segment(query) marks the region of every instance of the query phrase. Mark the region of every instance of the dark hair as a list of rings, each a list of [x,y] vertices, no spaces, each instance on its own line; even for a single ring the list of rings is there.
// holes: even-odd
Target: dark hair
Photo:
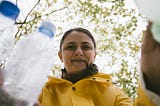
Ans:
[[[86,30],[88,29],[80,28],[74,28],[72,29],[68,29],[70,30],[66,31],[62,37],[61,41],[60,42],[60,49],[61,51],[62,45],[63,43],[65,38],[72,32],[74,31],[86,33],[84,34],[88,35],[89,39],[90,37],[94,45],[94,48],[96,48],[96,45],[95,40],[93,36],[90,32],[91,31]]]

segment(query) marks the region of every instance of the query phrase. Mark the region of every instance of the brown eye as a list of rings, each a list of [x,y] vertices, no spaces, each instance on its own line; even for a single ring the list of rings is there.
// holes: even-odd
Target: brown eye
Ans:
[[[69,50],[75,50],[77,47],[74,45],[69,45],[64,49]]]
[[[93,48],[88,45],[83,45],[82,48],[84,50],[89,50]]]

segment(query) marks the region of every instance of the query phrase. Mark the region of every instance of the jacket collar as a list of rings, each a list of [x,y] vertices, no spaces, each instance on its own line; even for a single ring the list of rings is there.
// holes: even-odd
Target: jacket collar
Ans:
[[[76,86],[74,87],[78,87],[80,92],[84,92],[84,94],[88,94],[87,92],[89,91],[84,91],[84,88],[87,86],[91,86],[96,85],[97,90],[102,93],[106,91],[106,88],[113,85],[111,79],[111,75],[109,74],[99,73],[95,73],[97,74],[91,75],[82,79],[75,83],[72,83],[72,82],[65,79],[53,77],[54,76],[49,76],[48,79],[48,83],[47,81],[46,86],[58,87],[55,85],[64,84],[69,87]]]
[[[111,75],[110,74],[106,74],[98,72],[98,73],[91,75],[80,80],[81,81],[88,81],[97,82],[102,84],[107,82],[108,84],[112,84],[111,77]],[[65,79],[59,78],[53,76],[49,76],[48,79],[47,84],[54,84],[63,83],[67,83],[72,85],[75,83],[72,83],[72,82]],[[78,80],[77,84],[79,82]]]
[[[79,72],[75,73],[67,73],[66,69],[64,69],[66,68],[62,69],[62,79],[65,79],[72,82],[73,83],[75,83],[80,80],[86,77],[94,74],[98,72],[98,68],[97,68],[96,64],[89,64],[91,65],[87,65],[87,68]]]

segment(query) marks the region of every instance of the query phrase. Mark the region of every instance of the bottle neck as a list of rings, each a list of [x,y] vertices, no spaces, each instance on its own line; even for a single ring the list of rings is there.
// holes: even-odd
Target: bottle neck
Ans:
[[[14,25],[15,21],[12,19],[5,16],[1,14],[0,15],[0,30],[2,30],[7,27]]]
[[[48,36],[48,37],[52,38],[54,34],[51,30],[48,29],[43,27],[39,27],[38,30],[40,32]]]

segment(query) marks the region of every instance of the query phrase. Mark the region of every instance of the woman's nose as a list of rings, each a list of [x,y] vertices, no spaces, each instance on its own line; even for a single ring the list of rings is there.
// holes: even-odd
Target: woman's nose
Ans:
[[[83,55],[83,51],[79,46],[75,51],[75,55],[78,56],[82,56]]]

